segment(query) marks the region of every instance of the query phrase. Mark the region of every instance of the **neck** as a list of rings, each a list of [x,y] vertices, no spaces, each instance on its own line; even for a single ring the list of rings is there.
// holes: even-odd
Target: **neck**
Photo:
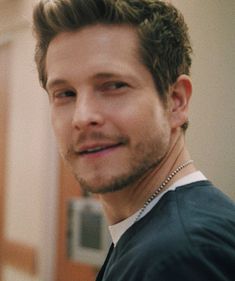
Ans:
[[[185,162],[191,158],[185,146],[184,136],[179,136],[176,140],[172,142],[169,150],[167,154],[164,158],[159,165],[152,170],[145,174],[145,176],[132,186],[116,192],[99,195],[108,220],[111,225],[119,222],[125,219],[133,214],[143,207],[144,204],[147,200],[161,185],[164,180],[176,169]],[[193,164],[190,164],[176,174],[167,185],[163,188],[159,194],[168,188],[168,187],[181,178],[197,170],[196,169]]]

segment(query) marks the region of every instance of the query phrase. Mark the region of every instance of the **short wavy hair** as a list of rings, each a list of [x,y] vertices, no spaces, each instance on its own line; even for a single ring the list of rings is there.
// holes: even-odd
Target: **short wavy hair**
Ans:
[[[134,26],[138,32],[140,57],[141,61],[149,69],[161,98],[165,100],[169,86],[173,84],[181,74],[190,74],[191,58],[192,50],[187,26],[181,13],[172,5],[163,1],[155,0],[40,0],[34,8],[33,15],[33,26],[37,42],[35,52],[35,59],[37,66],[41,85],[45,88],[47,80],[47,75],[45,65],[45,61],[48,47],[52,39],[61,32],[71,31],[75,31],[89,25],[102,24],[126,24]]]

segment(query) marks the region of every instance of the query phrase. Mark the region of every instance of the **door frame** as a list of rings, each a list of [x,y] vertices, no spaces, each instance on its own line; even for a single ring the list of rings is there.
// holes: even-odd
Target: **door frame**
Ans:
[[[0,41],[0,65],[3,65],[5,67],[0,67],[0,82],[1,86],[0,91],[0,147],[0,172],[1,170],[0,177],[0,281],[2,281],[3,256],[4,250],[4,246],[5,214],[5,204],[6,192],[5,188],[6,180],[5,176],[6,170],[7,142],[8,120],[9,120],[8,115],[9,88],[8,77],[9,79],[10,43],[9,41],[4,39]]]

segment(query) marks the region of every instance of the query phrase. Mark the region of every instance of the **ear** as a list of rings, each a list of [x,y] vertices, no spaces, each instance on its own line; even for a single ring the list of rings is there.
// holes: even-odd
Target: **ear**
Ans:
[[[169,108],[170,114],[170,118],[171,128],[174,129],[181,127],[182,125],[188,121],[188,112],[189,102],[192,92],[192,85],[190,77],[186,75],[180,75],[177,80],[172,86],[170,92]]]

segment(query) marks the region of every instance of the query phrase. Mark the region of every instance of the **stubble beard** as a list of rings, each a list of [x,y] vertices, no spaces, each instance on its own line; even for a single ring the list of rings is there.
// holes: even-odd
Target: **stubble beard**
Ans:
[[[118,191],[132,186],[139,181],[160,164],[165,157],[169,149],[169,135],[165,135],[160,138],[152,139],[148,141],[142,142],[136,145],[134,149],[134,153],[131,157],[129,163],[129,168],[127,172],[120,175],[114,176],[109,179],[101,185],[95,186],[91,184],[77,172],[73,171],[74,175],[80,186],[84,190],[92,193],[101,194],[109,193]]]

